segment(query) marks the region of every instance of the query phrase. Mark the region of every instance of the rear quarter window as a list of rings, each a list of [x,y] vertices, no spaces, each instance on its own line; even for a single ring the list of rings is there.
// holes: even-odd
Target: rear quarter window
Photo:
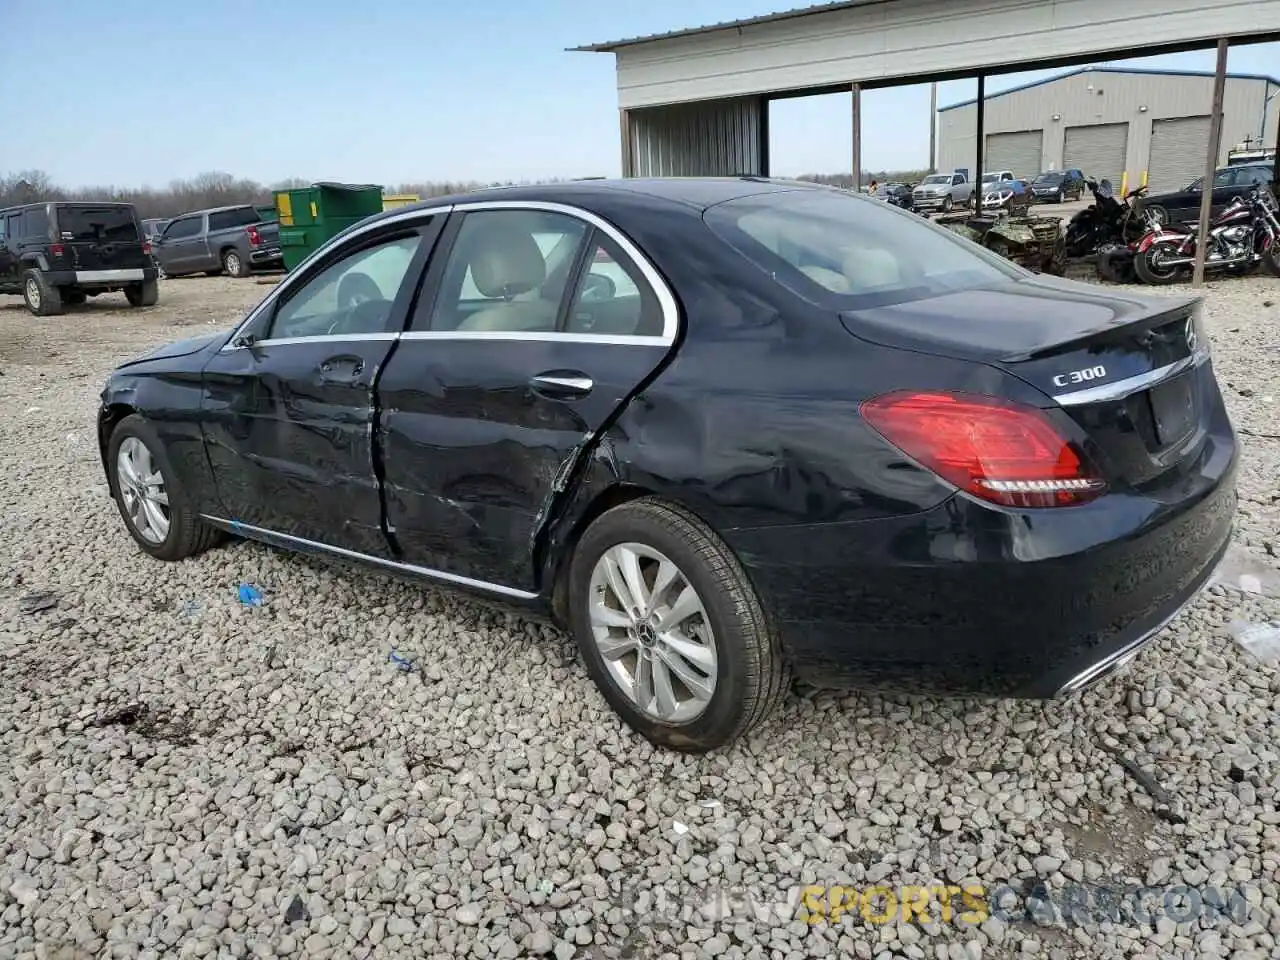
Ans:
[[[839,310],[901,302],[1012,281],[1026,272],[941,228],[888,205],[838,192],[784,191],[731,200],[709,208],[703,217],[713,232],[788,289],[806,299]]]
[[[47,237],[49,226],[48,213],[44,207],[35,207],[22,212],[17,233],[25,239],[34,239]]]

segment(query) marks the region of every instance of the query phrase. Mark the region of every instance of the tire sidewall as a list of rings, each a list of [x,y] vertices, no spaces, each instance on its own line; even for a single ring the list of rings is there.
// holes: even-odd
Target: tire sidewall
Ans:
[[[717,584],[693,546],[660,525],[646,521],[625,509],[605,514],[584,533],[574,553],[570,569],[569,622],[590,675],[609,704],[635,732],[676,749],[703,751],[720,745],[741,725],[748,685],[746,674],[743,638],[736,605]],[[625,542],[640,542],[666,555],[677,566],[701,599],[714,635],[718,668],[715,691],[705,712],[686,724],[665,724],[645,714],[627,697],[609,672],[595,642],[589,616],[590,582],[595,564],[608,549]]]
[[[183,525],[187,522],[184,495],[163,445],[154,429],[146,420],[135,414],[127,417],[118,424],[112,434],[107,447],[109,488],[126,528],[137,544],[147,553],[159,559],[172,559],[178,557],[178,548],[184,537]],[[162,475],[169,498],[170,526],[165,540],[158,544],[145,540],[135,529],[124,504],[117,473],[119,450],[125,439],[135,437],[145,444]]]

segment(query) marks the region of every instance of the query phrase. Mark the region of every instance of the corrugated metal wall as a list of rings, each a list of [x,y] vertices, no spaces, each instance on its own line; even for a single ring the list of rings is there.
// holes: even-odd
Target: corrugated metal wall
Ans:
[[[1111,181],[1115,190],[1119,192],[1124,184],[1124,178],[1128,136],[1130,124],[1125,123],[1110,123],[1067,127],[1065,131],[1063,153],[1063,169],[1081,169],[1086,176],[1098,180],[1107,179]]]
[[[728,100],[629,110],[627,120],[630,133],[630,156],[624,176],[728,176],[740,174],[763,175],[767,174],[767,102],[758,96]]]
[[[1194,180],[1204,175],[1206,160],[1206,148],[1211,132],[1211,117],[1205,116],[1154,121],[1152,126],[1151,153],[1148,184],[1152,194],[1181,190]]]
[[[1042,170],[1041,158],[1042,154],[1043,130],[1037,130],[1002,133],[987,136],[985,141],[984,164],[986,171],[1011,170],[1016,177],[1032,179]]]

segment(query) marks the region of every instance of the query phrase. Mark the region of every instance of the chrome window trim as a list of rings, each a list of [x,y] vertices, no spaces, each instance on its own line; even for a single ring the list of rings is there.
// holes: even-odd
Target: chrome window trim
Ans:
[[[420,566],[382,558],[335,546],[208,514],[200,514],[202,519],[231,530],[242,531],[261,537],[286,541],[300,546],[351,559],[456,585],[480,590],[520,600],[536,600],[540,594],[519,589]]]
[[[1153,370],[1104,385],[1054,395],[1053,399],[1062,406],[1066,407],[1119,400],[1153,386],[1207,360],[1209,355],[1208,350],[1200,350],[1190,356]]]
[[[504,201],[486,200],[411,211],[359,229],[344,237],[344,241],[389,224],[440,214],[492,210],[533,210],[563,214],[580,220],[598,229],[612,239],[639,270],[658,300],[663,316],[663,333],[656,335],[574,333],[566,331],[406,331],[402,333],[357,334],[268,339],[255,342],[254,347],[305,343],[404,340],[479,340],[569,343],[669,347],[675,342],[679,328],[679,309],[671,288],[649,259],[626,236],[607,220],[591,212],[571,205],[547,201]],[[235,339],[280,297],[299,283],[298,278],[312,260],[325,252],[326,246],[312,254],[238,325],[219,352],[231,352],[248,348],[234,345]]]
[[[306,281],[304,275],[308,266],[328,252],[333,246],[342,244],[390,225],[449,214],[454,208],[454,204],[404,211],[362,226],[358,225],[349,232],[324,244],[307,257],[235,327],[218,352],[235,352],[249,347],[234,344],[237,337],[265,311],[271,309],[278,300],[291,290]],[[254,346],[299,342],[321,342],[321,338],[279,338],[275,340],[258,340]],[[366,335],[347,335],[348,340],[395,338],[395,334],[370,334]]]

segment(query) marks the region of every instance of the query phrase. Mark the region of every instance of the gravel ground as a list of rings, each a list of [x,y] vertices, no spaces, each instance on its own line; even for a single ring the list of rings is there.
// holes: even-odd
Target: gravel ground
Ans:
[[[1248,564],[1270,597],[1218,585],[1204,594],[1130,670],[1075,700],[1047,705],[796,693],[773,722],[726,754],[699,758],[661,753],[625,730],[598,695],[562,634],[428,588],[239,542],[174,566],[148,560],[134,547],[107,495],[92,431],[98,392],[111,366],[157,343],[227,324],[267,289],[245,280],[166,280],[158,307],[134,312],[113,296],[57,319],[32,319],[15,298],[0,298],[0,672],[0,957],[268,956],[345,957],[826,957],[1274,957],[1280,954],[1280,674],[1227,636],[1229,623],[1280,620],[1280,488],[1280,280],[1264,277],[1212,284],[1207,311],[1219,377],[1245,441],[1235,565]],[[928,923],[866,923],[856,906],[834,924],[785,900],[803,885],[1000,887],[1009,912],[942,914],[935,896]],[[1155,887],[1152,914],[1055,913],[1066,895],[1131,884]],[[1227,915],[1204,916],[1162,895],[1170,884],[1227,894]],[[256,609],[236,600],[239,583],[257,584],[266,602]],[[408,671],[387,659],[390,647],[410,661]],[[888,910],[878,897],[866,903],[872,917]]]

